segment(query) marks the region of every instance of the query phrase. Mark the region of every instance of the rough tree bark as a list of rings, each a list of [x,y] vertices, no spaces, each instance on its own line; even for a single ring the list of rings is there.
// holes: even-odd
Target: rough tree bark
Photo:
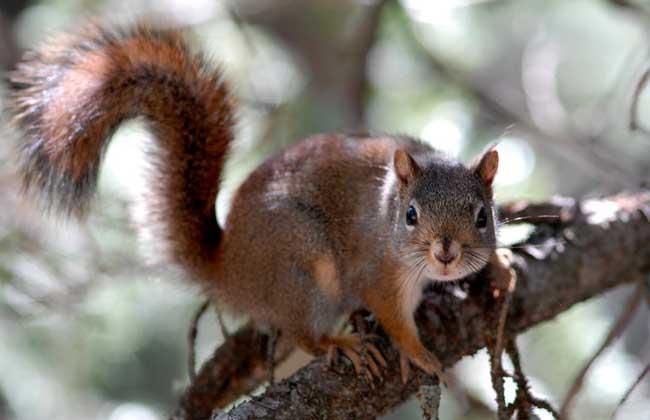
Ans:
[[[539,323],[552,318],[578,303],[619,285],[644,279],[650,272],[650,191],[633,194],[624,194],[599,200],[587,200],[574,204],[572,200],[544,204],[544,210],[560,215],[559,219],[536,219],[541,224],[529,240],[537,244],[534,248],[518,247],[514,250],[518,284],[508,312],[506,335],[511,338]],[[194,384],[189,387],[174,418],[190,420],[213,418],[234,419],[257,418],[289,419],[308,418],[374,418],[389,411],[404,401],[423,384],[431,383],[431,379],[419,372],[404,386],[400,379],[397,353],[387,345],[381,347],[390,363],[382,382],[372,385],[358,378],[349,366],[339,366],[333,370],[325,367],[322,359],[317,359],[287,379],[267,389],[265,393],[237,406],[228,413],[216,414],[215,409],[252,390],[265,380],[264,340],[257,340],[257,345],[245,344],[254,336],[253,329],[246,328],[234,336],[207,361]],[[500,298],[494,298],[494,288],[484,272],[455,285],[449,285],[442,290],[428,293],[418,312],[418,323],[423,340],[438,356],[446,367],[453,366],[462,356],[470,355],[489,344],[493,337]],[[502,208],[505,219],[538,214],[540,207],[520,203]],[[289,353],[290,344],[283,343],[280,352],[282,357]]]

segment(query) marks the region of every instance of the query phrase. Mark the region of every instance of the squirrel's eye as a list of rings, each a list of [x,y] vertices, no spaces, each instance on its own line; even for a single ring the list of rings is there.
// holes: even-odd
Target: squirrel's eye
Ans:
[[[409,207],[406,212],[406,224],[409,226],[414,226],[417,222],[417,212],[414,206],[409,206]]]
[[[487,227],[487,213],[484,206],[482,206],[477,214],[475,224],[478,229],[483,229]]]

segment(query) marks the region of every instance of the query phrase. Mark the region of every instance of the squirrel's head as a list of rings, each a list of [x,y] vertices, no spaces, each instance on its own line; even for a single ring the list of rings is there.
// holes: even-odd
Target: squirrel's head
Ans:
[[[400,149],[394,153],[394,168],[398,183],[400,205],[396,227],[397,251],[408,269],[415,275],[439,281],[447,281],[459,279],[479,270],[485,266],[496,243],[496,230],[492,186],[498,165],[498,152],[492,147],[468,167],[456,162],[434,156],[418,163],[407,151]]]

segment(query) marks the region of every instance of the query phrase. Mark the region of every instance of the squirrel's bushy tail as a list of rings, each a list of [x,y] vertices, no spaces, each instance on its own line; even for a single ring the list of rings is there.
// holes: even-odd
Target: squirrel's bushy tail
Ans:
[[[123,120],[143,116],[156,138],[156,147],[149,153],[154,177],[143,206],[145,213],[141,230],[154,232],[154,240],[163,242],[164,257],[194,274],[204,274],[212,265],[221,234],[215,215],[215,203],[225,156],[233,137],[233,111],[228,91],[219,73],[199,55],[192,53],[178,31],[157,29],[141,24],[129,29],[115,30],[93,24],[74,35],[54,40],[27,56],[10,78],[13,118],[25,137],[20,141],[21,171],[26,189],[38,192],[51,209],[83,216],[96,185],[102,156],[113,133]]]

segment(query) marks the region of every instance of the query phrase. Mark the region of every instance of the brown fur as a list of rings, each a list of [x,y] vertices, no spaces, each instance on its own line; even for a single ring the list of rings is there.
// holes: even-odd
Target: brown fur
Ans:
[[[331,257],[327,255],[323,255],[315,260],[314,267],[314,271],[313,275],[317,282],[322,293],[330,300],[336,302],[340,300],[341,296],[341,291],[338,276],[336,272],[336,268],[335,263]]]
[[[236,193],[223,232],[216,223],[214,203],[225,156],[232,140],[233,116],[227,88],[216,71],[189,50],[177,32],[155,30],[142,25],[127,31],[116,31],[93,25],[75,36],[56,41],[25,60],[13,76],[15,122],[24,130],[22,171],[26,187],[44,193],[44,200],[59,209],[82,214],[93,191],[102,154],[114,130],[124,119],[141,116],[149,123],[159,146],[151,152],[156,177],[143,204],[148,216],[140,227],[165,245],[166,258],[200,280],[214,299],[232,311],[249,315],[257,322],[277,327],[307,350],[319,353],[327,346],[355,340],[338,340],[329,336],[341,315],[362,307],[370,309],[404,354],[430,374],[438,368],[436,359],[419,341],[413,317],[422,289],[431,277],[444,281],[458,278],[483,267],[495,240],[491,185],[498,161],[495,152],[470,169],[445,158],[426,145],[406,137],[328,134],[309,138],[268,159],[249,176]],[[439,239],[448,244],[453,238],[463,247],[453,273],[444,274],[431,255],[432,244]],[[489,226],[477,230],[474,215],[482,205],[488,209]],[[418,207],[418,226],[406,226],[405,213],[411,205]]]

